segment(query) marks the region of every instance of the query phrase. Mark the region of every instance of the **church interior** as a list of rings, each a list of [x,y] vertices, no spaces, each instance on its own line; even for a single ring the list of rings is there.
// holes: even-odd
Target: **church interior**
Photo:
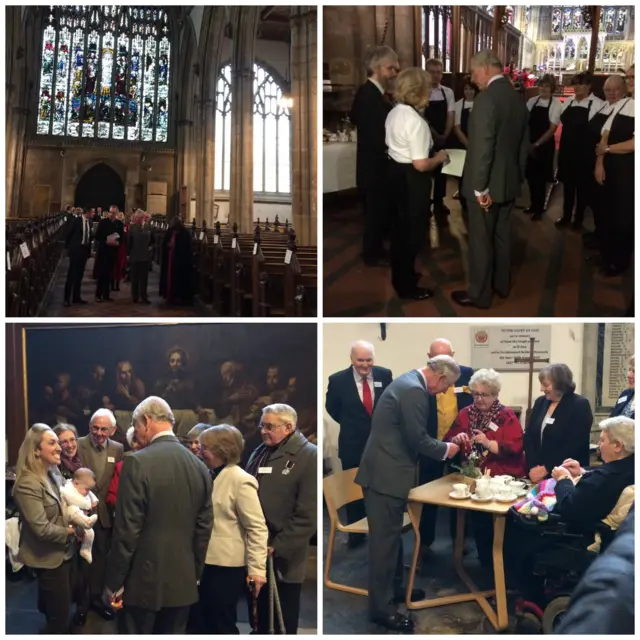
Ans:
[[[428,58],[442,61],[442,85],[453,90],[455,100],[460,100],[473,55],[489,48],[500,58],[515,87],[526,100],[539,96],[538,80],[548,73],[556,79],[554,97],[563,103],[575,94],[571,81],[578,73],[589,72],[593,75],[591,92],[602,99],[604,80],[613,75],[624,75],[635,60],[635,6],[518,6],[330,6],[323,9],[323,157],[324,313],[329,316],[424,317],[472,316],[518,317],[621,317],[633,314],[633,268],[612,277],[602,275],[598,256],[576,229],[558,228],[553,224],[563,213],[563,183],[556,178],[547,184],[543,215],[532,222],[526,211],[532,201],[525,181],[512,214],[512,289],[507,299],[495,299],[490,310],[459,306],[450,301],[451,291],[464,289],[468,273],[466,258],[472,238],[451,221],[462,210],[456,178],[448,176],[444,205],[456,215],[437,220],[437,233],[425,239],[425,247],[418,256],[416,268],[436,293],[428,299],[416,301],[397,297],[391,284],[388,267],[365,264],[363,257],[364,206],[356,184],[356,152],[358,132],[350,114],[357,89],[367,80],[365,61],[369,48],[384,44],[397,52],[400,69],[415,66],[424,68]],[[592,211],[587,207],[582,231],[587,234],[595,229]],[[562,123],[555,133],[556,151],[561,143]]]
[[[90,435],[90,417],[100,408],[112,411],[117,423],[111,439],[125,447],[125,457],[132,452],[126,434],[132,422],[132,411],[145,396],[157,395],[167,401],[175,417],[174,432],[185,447],[191,448],[195,425],[232,425],[243,435],[244,447],[239,463],[244,469],[251,454],[261,443],[260,426],[263,407],[280,402],[296,409],[299,430],[309,442],[317,444],[317,329],[313,324],[111,324],[9,324],[6,339],[7,367],[7,426],[5,436],[7,459],[7,521],[18,513],[12,495],[19,450],[29,426],[35,423],[72,425],[79,438]],[[36,634],[41,632],[44,618],[38,609],[38,588],[34,570],[26,566],[9,564],[8,555],[5,591],[6,629],[8,634]],[[301,592],[299,633],[317,633],[316,538],[313,534]],[[118,633],[117,616],[106,619],[92,607],[80,628],[74,619],[74,632],[89,634]],[[246,602],[240,601],[237,606],[239,631],[246,635],[252,628],[251,614]],[[189,633],[201,633],[196,626],[190,624]],[[292,349],[280,348],[284,340]]]
[[[327,323],[324,327],[324,359],[321,373],[326,391],[323,431],[324,486],[324,610],[324,632],[330,634],[385,634],[385,629],[370,619],[375,575],[372,568],[383,556],[371,550],[373,539],[367,522],[370,507],[356,472],[372,452],[377,414],[383,406],[379,394],[387,395],[399,378],[413,369],[422,369],[430,357],[452,355],[462,372],[454,388],[430,398],[428,426],[431,436],[447,440],[446,429],[454,430],[464,414],[481,402],[492,378],[498,385],[490,390],[511,416],[529,460],[531,443],[526,431],[532,429],[532,436],[543,434],[543,449],[551,431],[562,421],[569,452],[580,438],[590,469],[603,468],[601,422],[612,415],[633,417],[633,390],[635,382],[634,324],[567,323],[512,325],[501,322],[493,324],[395,323]],[[470,464],[453,457],[451,466],[428,472],[428,458],[420,455],[418,476],[409,495],[402,530],[402,589],[411,590],[411,609],[408,594],[395,592],[399,615],[411,619],[413,633],[442,635],[507,633],[514,634],[553,633],[584,571],[574,551],[560,547],[573,566],[552,565],[554,537],[547,537],[541,558],[549,563],[546,573],[536,568],[547,589],[544,601],[520,597],[519,584],[510,582],[508,547],[515,538],[516,557],[527,555],[529,539],[517,525],[516,509],[524,512],[514,493],[503,506],[498,489],[493,495],[494,524],[509,510],[503,539],[494,538],[493,570],[482,563],[473,510],[481,505],[449,494],[454,482],[468,483]],[[542,432],[538,408],[546,401],[544,376],[549,367],[570,372],[575,392],[565,391],[558,408],[575,396],[586,409],[584,417],[578,410],[570,411],[568,424],[557,409]],[[372,376],[375,395],[369,432],[354,407],[366,404],[364,394],[359,401],[352,373]],[[599,600],[598,616],[614,617],[624,609],[633,612],[633,599],[619,608],[620,587],[614,581],[603,583],[616,592],[616,602]],[[444,408],[447,392],[457,399],[452,412]],[[507,423],[492,417],[491,429],[502,430]],[[504,555],[504,569],[495,556],[496,543]],[[402,456],[388,462],[401,472]],[[365,491],[382,490],[370,482]],[[580,432],[572,429],[578,422],[585,422]],[[588,633],[564,628],[560,633]],[[340,387],[338,381],[345,370],[346,380]],[[422,517],[414,508],[420,502]],[[394,631],[410,633],[405,626]],[[472,498],[479,497],[477,483]],[[559,571],[564,580],[554,582]],[[466,515],[460,530],[460,514]]]
[[[297,6],[65,7],[15,7],[6,7],[6,165],[7,315],[15,317],[258,316],[316,316],[317,260],[316,168],[317,160],[317,8]],[[109,287],[93,304],[96,266],[101,269],[95,229],[113,205],[120,238]],[[131,278],[130,229],[139,225],[150,234],[147,306],[136,304]],[[70,224],[84,212],[92,225],[89,258],[83,264],[68,260]],[[69,301],[64,279],[71,262],[80,270],[81,287]],[[131,213],[146,213],[145,221],[134,224]]]

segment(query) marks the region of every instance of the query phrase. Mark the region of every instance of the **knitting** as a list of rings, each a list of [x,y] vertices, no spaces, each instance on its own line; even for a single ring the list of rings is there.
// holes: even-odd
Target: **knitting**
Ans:
[[[552,478],[542,480],[542,481],[528,492],[527,496],[513,506],[517,512],[524,515],[535,517],[542,522],[547,520],[557,501],[555,490],[556,481]]]

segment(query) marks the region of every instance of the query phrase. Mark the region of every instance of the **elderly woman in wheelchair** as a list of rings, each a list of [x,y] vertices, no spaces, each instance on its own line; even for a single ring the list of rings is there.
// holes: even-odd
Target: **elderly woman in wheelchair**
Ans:
[[[540,616],[543,607],[554,609],[554,619],[567,606],[569,595],[593,559],[608,546],[634,501],[634,419],[622,416],[617,416],[600,422],[601,433],[599,451],[603,464],[586,470],[576,461],[569,459],[552,471],[552,477],[556,480],[555,493],[557,501],[547,521],[539,522],[512,509],[512,521],[516,526],[506,540],[507,568],[512,567],[506,580],[529,601],[524,608]],[[558,596],[563,596],[561,605]]]

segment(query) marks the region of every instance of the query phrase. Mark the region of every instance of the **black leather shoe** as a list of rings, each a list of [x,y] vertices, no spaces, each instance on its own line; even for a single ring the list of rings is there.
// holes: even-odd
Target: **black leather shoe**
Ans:
[[[439,202],[439,203],[434,204],[433,209],[434,214],[437,215],[443,216],[447,216],[451,213],[449,209],[443,202]]]
[[[424,590],[420,589],[413,589],[411,593],[411,602],[416,602],[424,599],[426,594]],[[401,590],[396,592],[394,596],[394,603],[405,603],[405,590]]]
[[[101,605],[95,604],[93,608],[102,618],[108,621],[113,620],[114,616],[113,610],[107,608]]]
[[[373,618],[373,622],[389,630],[409,634],[413,633],[414,629],[414,622],[407,617],[399,613],[394,614],[389,616]]]
[[[407,292],[403,294],[399,293],[397,294],[399,298],[411,300],[422,300],[427,299],[433,297],[434,293],[435,292],[431,289],[416,286],[414,290]]]
[[[86,612],[76,612],[76,613],[73,619],[73,624],[77,626],[84,626],[86,622],[87,614]]]
[[[524,213],[527,214],[531,214],[535,213],[535,211],[531,206],[524,209],[523,210]]]
[[[106,302],[113,302],[114,300],[114,299],[110,297],[103,298],[103,301]]]
[[[85,300],[80,298],[76,299],[74,299],[73,302],[75,304],[87,304],[89,303]]]
[[[558,218],[555,222],[555,226],[559,228],[568,227],[571,223],[571,219],[563,216],[564,217]]]
[[[451,299],[457,304],[464,307],[488,308],[490,307],[483,307],[474,302],[468,295],[467,291],[463,290],[459,290],[451,292]]]

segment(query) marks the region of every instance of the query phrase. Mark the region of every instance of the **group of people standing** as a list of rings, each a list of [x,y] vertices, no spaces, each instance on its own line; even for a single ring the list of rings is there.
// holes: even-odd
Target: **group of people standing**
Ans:
[[[120,633],[186,633],[237,634],[237,606],[245,594],[256,617],[252,625],[257,633],[297,633],[302,583],[305,577],[311,539],[316,531],[317,501],[317,449],[297,430],[297,414],[290,405],[274,404],[264,408],[259,426],[263,441],[253,452],[244,471],[238,464],[245,443],[238,429],[228,425],[200,425],[197,446],[183,447],[174,433],[175,416],[166,401],[152,396],[137,404],[127,436],[132,453],[125,453],[122,445],[110,439],[117,427],[112,411],[100,409],[91,417],[89,435],[78,439],[74,426],[35,424],[29,430],[19,452],[13,496],[19,512],[18,559],[32,569],[38,576],[38,609],[46,616],[46,633],[68,633],[72,603],[76,603],[75,625],[84,626],[90,606],[108,621],[117,614]],[[90,501],[81,528],[67,508],[63,478],[69,478]],[[270,600],[276,588],[284,620],[269,618]],[[91,533],[94,554],[78,553],[78,543]]]
[[[371,620],[386,628],[404,633],[413,629],[412,621],[397,611],[397,604],[404,601],[402,531],[407,498],[412,487],[435,480],[447,472],[447,461],[464,464],[472,453],[478,454],[480,472],[490,471],[493,476],[505,474],[527,479],[535,485],[550,477],[558,481],[581,472],[589,489],[576,495],[568,488],[561,493],[559,511],[577,527],[593,526],[612,511],[623,489],[633,483],[635,358],[629,362],[628,387],[619,397],[609,421],[604,421],[599,446],[604,464],[587,482],[584,470],[590,463],[590,436],[594,417],[588,399],[578,394],[571,370],[564,364],[550,364],[538,372],[541,392],[529,416],[525,431],[513,410],[500,402],[501,376],[491,369],[474,370],[456,363],[451,342],[439,338],[430,345],[427,366],[407,373],[394,380],[390,369],[374,365],[374,346],[362,340],[351,346],[351,367],[330,376],[326,399],[327,413],[340,425],[339,454],[343,469],[358,468],[355,481],[363,487],[364,501],[349,504],[347,514],[349,523],[367,517],[369,524],[369,604]],[[480,563],[488,572],[493,573],[493,525],[490,514],[472,511],[470,517]],[[428,554],[435,539],[437,507],[425,504],[420,523],[422,554]],[[516,588],[530,588],[524,564],[513,562],[519,570],[508,573]],[[359,546],[365,538],[350,535],[349,547]],[[411,595],[412,600],[424,599],[424,592],[416,588]],[[521,549],[515,555],[530,559],[529,550]],[[456,536],[452,518],[451,537]],[[512,542],[518,533],[507,537]],[[508,544],[505,553],[514,547]]]
[[[418,286],[422,277],[415,262],[427,239],[431,215],[441,224],[450,212],[444,203],[446,178],[441,169],[450,161],[445,149],[464,148],[467,153],[458,193],[468,218],[469,252],[468,289],[451,292],[452,301],[463,307],[490,308],[494,294],[506,298],[510,291],[511,251],[511,213],[526,178],[530,188],[532,220],[540,220],[544,210],[547,184],[554,180],[555,130],[562,123],[562,136],[558,161],[558,176],[564,185],[563,215],[556,223],[559,228],[569,225],[581,230],[585,207],[591,206],[597,230],[586,238],[587,245],[597,244],[602,253],[603,275],[615,276],[628,269],[633,249],[633,66],[624,77],[612,76],[605,82],[606,103],[590,93],[591,76],[587,73],[574,76],[575,95],[563,104],[553,96],[556,84],[550,75],[540,81],[540,95],[525,102],[503,70],[502,62],[490,51],[480,51],[471,61],[471,76],[464,80],[463,98],[456,103],[451,89],[442,85],[443,66],[440,60],[428,59],[425,70],[416,66],[401,71],[397,54],[387,46],[372,47],[366,61],[368,79],[356,93],[350,117],[358,129],[356,179],[364,209],[363,260],[367,266],[391,266],[392,285],[400,299],[421,300],[434,296],[434,289]],[[390,239],[390,253],[386,253],[384,241]]]

